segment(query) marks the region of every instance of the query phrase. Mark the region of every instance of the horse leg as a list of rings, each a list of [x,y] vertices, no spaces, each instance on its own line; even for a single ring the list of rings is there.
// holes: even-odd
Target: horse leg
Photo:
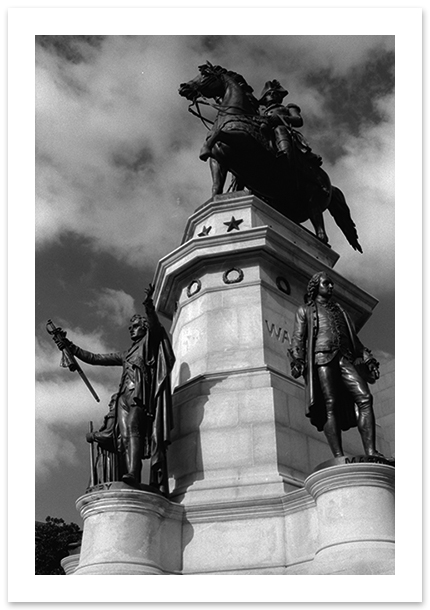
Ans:
[[[209,161],[212,177],[213,184],[212,185],[212,197],[218,194],[222,194],[226,179],[228,171],[226,167],[222,166],[216,159],[210,157]]]
[[[200,150],[199,156],[200,160],[206,161],[210,158],[212,153],[212,149],[216,143],[219,139],[219,137],[221,130],[219,127],[214,127],[210,131],[206,138],[204,143]]]

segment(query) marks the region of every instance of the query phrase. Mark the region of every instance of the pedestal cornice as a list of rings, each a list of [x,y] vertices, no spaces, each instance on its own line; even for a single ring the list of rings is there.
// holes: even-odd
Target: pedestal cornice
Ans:
[[[257,254],[261,256],[270,257],[279,264],[285,265],[297,276],[301,276],[305,284],[314,273],[325,270],[332,276],[336,285],[337,298],[347,307],[360,305],[361,313],[353,317],[358,330],[367,321],[378,301],[373,297],[336,273],[327,265],[305,250],[298,248],[296,244],[267,225],[244,230],[231,234],[209,236],[191,239],[160,260],[157,267],[155,277],[156,290],[154,300],[158,311],[170,319],[173,317],[177,298],[178,282],[192,274],[197,274],[199,270],[211,264],[224,263],[228,254],[229,259]]]

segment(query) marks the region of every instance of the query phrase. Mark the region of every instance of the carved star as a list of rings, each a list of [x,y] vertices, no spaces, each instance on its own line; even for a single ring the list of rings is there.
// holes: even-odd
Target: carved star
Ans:
[[[239,225],[243,222],[243,219],[240,219],[236,220],[233,215],[231,219],[229,222],[224,222],[223,224],[227,226],[227,232],[229,232],[233,230],[233,229],[237,230],[241,230],[239,229]]]
[[[199,237],[206,236],[207,236],[212,228],[210,225],[209,227],[203,226],[202,230],[198,235]]]

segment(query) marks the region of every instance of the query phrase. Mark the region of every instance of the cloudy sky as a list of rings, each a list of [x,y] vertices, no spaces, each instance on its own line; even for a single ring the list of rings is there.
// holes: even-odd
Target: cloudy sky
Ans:
[[[304,119],[303,133],[324,161],[324,168],[346,196],[365,254],[355,252],[325,213],[331,246],[341,255],[336,270],[380,300],[361,337],[382,359],[394,357],[394,77],[395,51],[394,36],[70,36],[42,35],[36,37],[36,510],[37,520],[52,515],[81,523],[73,502],[84,492],[88,478],[88,446],[84,440],[89,419],[100,424],[110,396],[118,385],[120,369],[85,368],[102,401],[98,406],[77,376],[59,368],[60,355],[44,329],[48,317],[65,328],[76,343],[97,353],[128,348],[127,321],[133,312],[142,310],[144,290],[153,275],[158,260],[180,244],[188,216],[210,196],[210,168],[197,157],[206,132],[199,120],[187,112],[187,101],[178,95],[179,84],[193,78],[206,60],[243,74],[258,96],[266,80],[277,78],[290,92],[287,101],[300,105]]]

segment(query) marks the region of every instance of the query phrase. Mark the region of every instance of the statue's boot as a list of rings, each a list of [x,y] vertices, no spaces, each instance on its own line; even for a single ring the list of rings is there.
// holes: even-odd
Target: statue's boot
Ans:
[[[385,456],[376,450],[375,418],[372,407],[369,405],[364,407],[361,407],[359,412],[358,427],[361,437],[365,453],[367,456],[380,457],[386,459]]]
[[[151,474],[150,485],[157,488],[164,496],[169,497],[169,490],[167,472],[166,468],[165,463],[159,463],[151,468]]]
[[[338,430],[335,418],[332,412],[328,412],[327,416],[327,420],[324,426],[323,430],[329,445],[334,457],[340,457],[344,455],[341,442],[341,436]]]
[[[132,486],[139,486],[141,481],[142,458],[143,452],[143,440],[138,437],[130,437],[128,441],[126,452],[127,462],[127,470],[129,471],[122,476],[122,481]]]

